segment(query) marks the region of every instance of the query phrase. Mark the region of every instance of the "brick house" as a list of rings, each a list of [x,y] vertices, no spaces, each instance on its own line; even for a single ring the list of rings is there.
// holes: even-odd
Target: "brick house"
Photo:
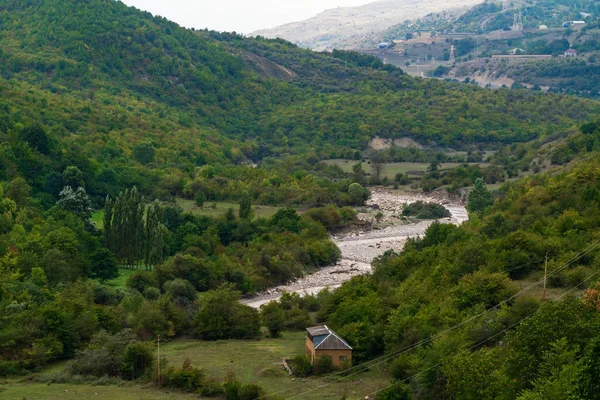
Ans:
[[[312,363],[318,357],[323,355],[330,356],[332,360],[332,364],[336,367],[347,361],[351,363],[352,355],[352,347],[333,331],[325,325],[321,325],[307,328],[306,345],[306,355],[310,357]]]

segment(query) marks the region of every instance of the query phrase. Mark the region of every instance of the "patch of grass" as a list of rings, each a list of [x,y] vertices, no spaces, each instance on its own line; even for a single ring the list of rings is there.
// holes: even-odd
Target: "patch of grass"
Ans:
[[[226,213],[229,208],[233,209],[236,215],[238,215],[239,207],[239,203],[223,202],[213,202],[209,201],[205,202],[203,207],[201,208],[196,205],[196,201],[178,198],[176,200],[177,205],[181,206],[184,212],[189,212],[196,215],[202,215],[212,217],[218,217]],[[274,215],[281,207],[276,207],[260,205],[253,206],[254,215],[259,218],[268,218]]]
[[[424,175],[431,163],[401,162],[403,163],[385,163],[383,166],[381,177],[386,177],[392,182],[397,174],[401,173],[408,176],[414,177]],[[356,164],[356,161],[348,160],[335,159],[323,161],[330,165],[338,165],[344,172],[351,173],[353,164]],[[439,167],[439,171],[444,171],[456,168],[463,164],[457,163],[444,163]],[[367,162],[362,162],[362,168],[366,173],[373,174],[373,170],[372,165]],[[487,165],[484,163],[472,163],[469,165]]]
[[[92,215],[91,221],[92,219],[92,221],[98,229],[103,229],[103,227],[104,209],[100,210],[96,210]]]
[[[323,378],[313,377],[304,379],[288,375],[281,365],[283,359],[289,359],[305,352],[305,332],[283,332],[281,338],[243,341],[233,340],[209,342],[183,338],[161,344],[161,354],[166,356],[169,365],[180,367],[188,356],[193,365],[205,370],[208,375],[222,380],[228,371],[234,371],[238,379],[244,383],[254,383],[263,387],[268,394],[278,393],[281,398],[288,398],[296,395],[302,399],[338,399],[344,396],[348,399],[363,399],[368,394],[388,385],[390,381],[385,372],[378,368],[373,368],[344,379],[341,374]],[[42,384],[27,378],[23,380],[10,380],[2,383],[1,399],[98,399],[102,400],[127,399],[135,400],[144,399],[152,400],[198,398],[197,395],[187,395],[175,392],[158,391],[151,382],[143,386],[135,384],[120,386],[100,386],[65,384]],[[57,372],[58,366],[54,365],[47,370]]]
[[[226,213],[229,208],[233,209],[237,217],[239,210],[239,203],[223,202],[216,202],[207,201],[202,208],[198,207],[193,200],[178,198],[176,200],[176,204],[183,208],[183,212],[189,212],[196,215],[202,215],[212,217],[219,217]],[[255,217],[262,218],[270,218],[282,207],[277,207],[261,205],[254,205],[252,207]],[[98,229],[103,229],[104,209],[96,210],[92,215],[92,221]],[[216,204],[216,208],[212,206]]]
[[[110,286],[116,289],[117,288],[122,287],[122,288],[126,287],[126,282],[129,276],[135,272],[135,270],[129,269],[120,268],[119,271],[119,275],[118,277],[111,280],[106,281],[106,285]]]
[[[384,372],[375,368],[341,380],[342,374],[329,379],[307,378],[303,383],[301,378],[288,376],[281,365],[282,359],[289,359],[305,352],[305,332],[283,332],[282,337],[275,339],[269,338],[260,340],[246,341],[234,340],[211,342],[183,339],[176,340],[161,346],[161,354],[165,355],[170,365],[181,366],[186,357],[190,358],[193,365],[205,369],[208,374],[221,378],[231,369],[243,383],[255,383],[265,388],[268,394],[287,390],[278,394],[285,399],[297,395],[303,399],[339,399],[345,394],[348,399],[363,399],[365,395],[389,384],[389,379]],[[275,371],[282,370],[281,376]],[[323,387],[327,382],[332,384]]]
[[[46,400],[54,400],[59,399],[72,400],[113,400],[117,399],[122,400],[155,400],[198,399],[197,395],[177,393],[170,393],[167,391],[160,391],[153,387],[146,388],[139,385],[125,386],[93,386],[87,385],[30,383],[24,382],[13,381],[1,384],[4,390],[0,391],[0,398],[4,400],[21,400],[25,399]]]

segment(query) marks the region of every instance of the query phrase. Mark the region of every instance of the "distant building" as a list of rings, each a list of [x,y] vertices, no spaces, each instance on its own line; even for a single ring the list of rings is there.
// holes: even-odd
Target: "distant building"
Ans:
[[[347,362],[351,363],[352,355],[352,347],[333,331],[325,325],[317,326],[306,328],[307,335],[306,340],[306,355],[310,357],[312,363],[319,357],[324,355],[325,356],[331,357],[333,366],[339,366],[343,363]]]
[[[570,22],[574,25],[583,25],[587,22],[583,21],[572,21]]]
[[[575,49],[571,48],[564,52],[564,56],[567,57],[577,57],[578,53]]]
[[[378,48],[381,49],[387,49],[390,45],[389,43],[385,42],[381,43],[379,43]]]
[[[515,48],[509,51],[509,55],[515,55],[524,54],[525,52],[525,50],[521,48]]]
[[[539,28],[541,30],[547,30],[548,28],[548,26],[546,25],[540,25]]]

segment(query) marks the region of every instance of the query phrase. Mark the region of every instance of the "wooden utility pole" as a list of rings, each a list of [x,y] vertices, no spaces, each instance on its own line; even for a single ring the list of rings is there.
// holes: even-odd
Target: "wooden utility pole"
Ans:
[[[543,288],[542,301],[546,301],[546,292],[547,276],[548,258],[548,253],[546,253],[545,262],[544,282]]]
[[[157,344],[157,384],[159,390],[161,387],[161,380],[160,361],[160,335],[158,335]]]

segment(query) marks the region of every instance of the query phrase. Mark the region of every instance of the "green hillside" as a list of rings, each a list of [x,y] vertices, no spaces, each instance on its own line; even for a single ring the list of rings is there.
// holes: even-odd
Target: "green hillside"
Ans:
[[[599,192],[600,102],[570,96],[505,88],[494,91],[456,83],[413,78],[375,58],[350,52],[314,53],[282,41],[187,29],[112,0],[10,0],[0,3],[0,377],[0,396],[33,397],[49,384],[48,397],[59,391],[76,395],[78,385],[108,385],[103,397],[124,395],[172,399],[171,392],[235,400],[270,398],[323,398],[321,392],[307,397],[301,388],[307,375],[312,393],[348,378],[348,382],[325,392],[328,397],[395,399],[478,398],[535,399],[598,398],[598,286]],[[468,203],[470,221],[461,226],[433,224],[424,238],[410,239],[401,254],[387,253],[375,262],[374,274],[355,278],[338,289],[304,297],[288,295],[258,311],[241,303],[242,296],[258,293],[339,261],[341,254],[331,237],[341,230],[367,226],[352,206],[363,206],[370,195],[368,186],[382,183],[425,189],[474,187]],[[282,329],[299,331],[316,322],[334,327],[354,348],[352,371],[335,371],[326,357],[313,365],[296,351],[303,345],[278,338]],[[549,253],[549,301],[544,303],[528,298]],[[417,144],[411,148],[371,149],[369,143],[375,137]],[[155,388],[159,359],[154,349],[159,336],[168,360],[160,359],[164,393]],[[297,355],[290,363],[298,379],[294,381],[270,364]],[[265,356],[240,364],[252,366],[236,376],[234,358],[257,352]],[[207,366],[186,360],[187,350],[206,358]],[[484,185],[512,180],[492,195]],[[228,352],[212,358],[205,350],[224,349]],[[239,355],[230,352],[237,343],[246,342]],[[567,294],[586,296],[561,302]],[[94,397],[88,386],[79,395]],[[275,391],[269,394],[255,382]]]
[[[492,93],[472,87],[413,79],[373,58],[346,53],[320,54],[306,51],[280,40],[246,39],[236,35],[183,29],[172,23],[113,1],[9,1],[0,5],[0,65],[2,100],[4,179],[23,174],[36,191],[56,195],[61,186],[49,187],[69,164],[79,168],[91,194],[99,198],[134,184],[158,197],[181,196],[194,178],[196,168],[209,164],[223,168],[293,153],[313,157],[306,165],[315,165],[314,159],[355,158],[373,136],[412,137],[420,143],[459,148],[478,143],[491,147],[560,133],[599,112],[598,104],[566,97],[506,91]],[[39,123],[49,138],[49,147],[41,151],[18,140],[21,129]],[[277,181],[292,184],[299,179],[290,178],[287,169],[274,168],[279,172],[255,171],[246,188],[277,175]],[[248,176],[248,169],[229,168],[215,173],[228,181],[234,176]],[[328,191],[329,183],[316,182],[313,189]],[[300,204],[303,197],[285,195],[276,195]],[[311,171],[316,176],[331,177],[332,171]],[[230,197],[226,192],[211,195],[216,201]],[[344,202],[329,194],[326,201]],[[261,190],[252,191],[255,198],[262,196]],[[220,191],[214,184],[209,191]]]

